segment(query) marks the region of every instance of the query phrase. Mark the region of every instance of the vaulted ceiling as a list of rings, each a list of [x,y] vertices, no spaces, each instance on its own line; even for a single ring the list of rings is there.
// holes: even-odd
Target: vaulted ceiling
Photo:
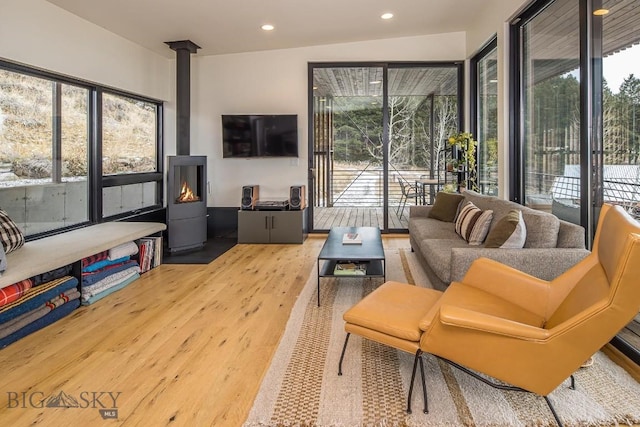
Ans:
[[[464,31],[474,24],[485,8],[496,1],[505,4],[505,0],[405,0],[389,2],[385,0],[124,0],[47,0],[52,3],[84,19],[147,48],[169,57],[174,55],[163,42],[188,39],[203,47],[197,54],[206,55],[245,52],[411,36]],[[260,29],[265,22],[274,25],[275,29],[269,33]],[[384,12],[392,12],[395,16],[389,20],[380,19]],[[526,0],[512,0],[514,10]]]

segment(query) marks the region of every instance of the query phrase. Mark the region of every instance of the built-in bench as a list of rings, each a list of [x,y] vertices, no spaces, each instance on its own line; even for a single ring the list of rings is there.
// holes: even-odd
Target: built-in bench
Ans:
[[[84,258],[112,248],[121,244],[158,233],[166,229],[166,225],[162,223],[148,222],[107,222],[86,227],[28,242],[19,249],[7,254],[7,269],[0,277],[0,288],[7,286],[20,281],[79,261]]]

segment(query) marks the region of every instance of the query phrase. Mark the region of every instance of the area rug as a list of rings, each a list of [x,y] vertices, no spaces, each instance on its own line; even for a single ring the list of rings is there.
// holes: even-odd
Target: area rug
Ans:
[[[283,336],[245,423],[244,427],[277,426],[353,427],[358,426],[426,426],[433,427],[466,426],[551,426],[556,424],[543,398],[531,394],[496,390],[427,354],[425,361],[430,413],[422,413],[422,395],[420,385],[415,389],[412,414],[406,414],[406,399],[413,359],[412,355],[354,336],[350,338],[343,365],[343,376],[337,376],[338,363],[345,336],[341,314],[380,284],[382,280],[355,278],[321,279],[321,308],[316,305],[316,272],[313,270],[293,309]],[[640,385],[622,369],[601,353],[596,353],[593,365],[575,372],[576,390],[568,389],[568,380],[549,396],[565,426],[584,426],[629,425],[640,422]],[[404,281],[429,288],[429,283],[414,255],[408,249],[386,250],[387,264],[387,280]]]

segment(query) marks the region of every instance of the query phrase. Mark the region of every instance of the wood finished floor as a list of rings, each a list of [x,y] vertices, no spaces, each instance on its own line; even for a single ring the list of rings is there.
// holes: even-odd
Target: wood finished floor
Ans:
[[[64,319],[1,350],[0,426],[97,426],[108,425],[131,426],[208,426],[237,427],[244,422],[282,334],[292,306],[315,265],[317,255],[325,239],[325,235],[311,235],[303,245],[238,245],[208,265],[163,265],[145,274],[131,285],[89,307],[83,307]],[[121,393],[117,398],[118,420],[103,420],[98,412],[99,404],[86,408],[35,408],[46,398],[61,391],[80,400],[80,396],[91,397],[93,392]],[[384,235],[385,248],[409,247],[407,235]],[[9,408],[8,393],[18,393],[19,407]],[[107,405],[111,398],[104,393],[99,401]]]
[[[139,426],[241,426],[245,419],[278,343],[295,300],[315,265],[317,255],[326,236],[313,234],[303,245],[238,245],[208,265],[163,265],[145,274],[131,285],[91,306],[78,309],[69,316],[1,350],[2,382],[0,404],[0,426],[83,426],[106,425]],[[106,392],[121,393],[117,399],[118,420],[102,420],[97,408],[34,408],[28,400],[22,405],[23,392],[37,406],[46,398],[61,391],[80,400],[81,392]],[[408,247],[408,237],[404,236],[384,236],[384,247]],[[9,393],[18,393],[19,407],[9,408]],[[111,399],[105,394],[100,401],[106,404]]]

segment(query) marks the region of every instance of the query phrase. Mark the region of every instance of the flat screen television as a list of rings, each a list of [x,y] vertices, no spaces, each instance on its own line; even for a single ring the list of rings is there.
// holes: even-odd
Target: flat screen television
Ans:
[[[298,157],[298,138],[297,115],[222,115],[223,151],[223,158],[278,157]]]

